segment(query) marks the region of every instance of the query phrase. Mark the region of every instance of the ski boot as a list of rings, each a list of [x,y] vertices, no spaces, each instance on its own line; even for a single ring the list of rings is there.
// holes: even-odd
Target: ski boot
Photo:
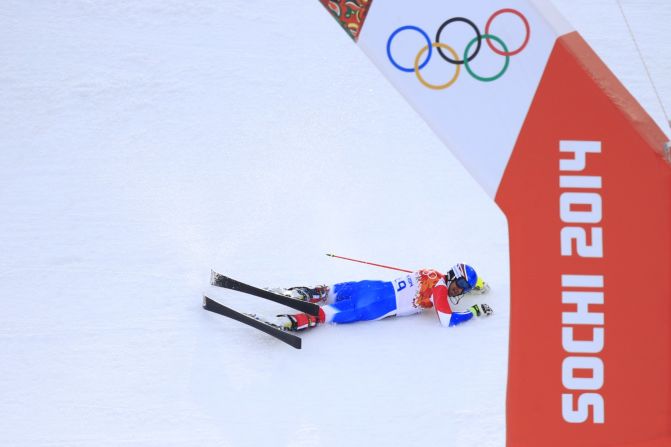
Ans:
[[[328,296],[329,288],[324,285],[311,288],[301,286],[299,287],[293,287],[286,289],[282,288],[266,289],[271,292],[302,301],[306,301],[318,304],[326,302]]]
[[[268,317],[253,313],[245,313],[245,315],[282,331],[299,331],[314,327],[319,323],[324,323],[323,318],[310,315],[304,313],[294,314],[283,314],[272,317]]]
[[[297,314],[289,314],[277,315],[275,320],[277,325],[281,326],[283,330],[292,331],[299,331],[314,327],[319,323],[323,323],[322,318],[302,313]]]

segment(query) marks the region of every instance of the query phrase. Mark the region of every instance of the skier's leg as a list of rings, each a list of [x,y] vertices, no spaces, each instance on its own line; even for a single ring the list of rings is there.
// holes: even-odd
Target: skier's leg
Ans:
[[[289,330],[301,330],[314,327],[318,324],[328,323],[343,324],[361,321],[381,319],[395,314],[396,308],[395,296],[392,283],[380,281],[360,281],[335,284],[328,289],[327,304],[321,306],[319,318],[304,313],[278,316],[281,326]]]
[[[361,281],[337,284],[333,286],[328,299],[329,305],[323,307],[327,322],[332,322],[338,324],[380,319],[394,314],[396,307],[396,301],[392,283],[383,281]]]
[[[321,305],[319,318],[305,313],[277,315],[277,324],[287,330],[298,331],[314,327],[319,324],[330,323],[343,324],[362,320],[360,311],[355,308],[353,304],[351,306],[349,300],[344,300],[335,305]]]
[[[355,307],[355,297],[350,296],[349,289],[340,287],[344,284],[337,284],[330,287],[325,287],[326,294],[323,300],[330,304],[320,303],[320,314],[318,318],[304,313],[281,315],[277,315],[278,324],[286,329],[295,331],[302,330],[317,326],[317,324],[329,323],[333,322],[342,323],[357,321],[359,318]],[[337,296],[331,291],[340,289],[341,293]]]

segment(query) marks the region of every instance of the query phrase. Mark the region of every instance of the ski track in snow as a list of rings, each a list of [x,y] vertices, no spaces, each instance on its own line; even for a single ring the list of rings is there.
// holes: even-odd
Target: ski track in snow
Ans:
[[[504,446],[508,311],[508,243],[505,217],[316,1],[309,4],[235,0],[219,3],[200,1],[32,2],[5,0],[0,8],[0,206],[4,211],[0,226],[0,364],[0,446],[286,446],[409,445]],[[458,261],[473,263],[491,284],[495,316],[446,331],[432,314],[353,325],[323,327],[304,335],[303,350],[296,351],[254,330],[200,309],[203,291],[240,310],[271,314],[285,309],[273,304],[207,286],[210,267],[257,286],[308,285],[366,278],[394,278],[393,272],[324,257],[328,251],[407,268],[446,268]],[[613,0],[556,0],[556,4],[660,123],[664,119]],[[671,49],[664,31],[671,18],[671,6],[664,0],[623,2],[667,108],[671,110]],[[542,294],[539,290],[539,315],[542,319]]]

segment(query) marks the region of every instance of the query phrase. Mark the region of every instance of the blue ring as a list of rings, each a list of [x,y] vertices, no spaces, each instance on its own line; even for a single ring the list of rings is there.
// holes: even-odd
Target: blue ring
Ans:
[[[421,29],[415,26],[408,25],[399,28],[392,33],[389,38],[387,44],[387,55],[391,63],[398,69],[405,72],[413,72],[415,71],[414,67],[408,68],[402,66],[396,63],[391,54],[391,43],[393,39],[396,35],[402,31],[407,30],[414,30],[418,32],[423,35],[427,42],[428,48],[428,55],[426,59],[418,68],[421,69],[427,65],[432,55],[432,43],[428,35]]]

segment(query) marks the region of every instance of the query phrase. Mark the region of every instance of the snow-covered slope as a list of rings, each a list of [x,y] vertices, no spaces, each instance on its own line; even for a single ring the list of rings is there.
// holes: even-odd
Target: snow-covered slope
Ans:
[[[8,446],[253,446],[427,445],[498,446],[504,445],[508,310],[508,251],[505,217],[317,3],[253,1],[84,1],[33,2],[5,0],[0,7],[0,202],[3,216],[0,222],[0,444]],[[393,278],[394,272],[326,258],[327,251],[408,268],[447,268],[458,260],[474,264],[494,288],[488,298],[496,316],[449,330],[441,328],[433,314],[352,325],[323,327],[304,336],[304,348],[299,352],[251,329],[200,309],[202,291],[239,309],[272,314],[281,307],[207,287],[210,267],[261,286],[313,284],[365,278]],[[557,6],[627,74],[652,112],[661,115],[622,21],[595,22],[594,10],[616,11],[615,2],[557,0]],[[671,15],[667,1],[625,2],[669,109],[671,89],[668,79],[671,50],[664,32]]]

